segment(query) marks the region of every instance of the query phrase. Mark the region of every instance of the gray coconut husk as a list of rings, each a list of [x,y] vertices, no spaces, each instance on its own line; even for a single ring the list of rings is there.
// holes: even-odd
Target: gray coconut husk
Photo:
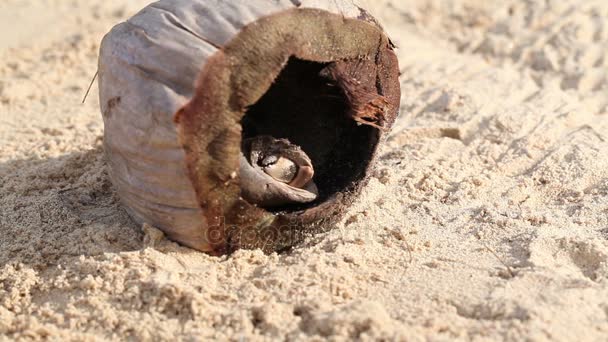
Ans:
[[[280,251],[295,245],[309,234],[329,229],[339,220],[366,184],[378,147],[396,117],[399,105],[398,64],[389,38],[369,14],[349,1],[251,1],[167,0],[154,3],[126,22],[115,27],[102,41],[99,68],[100,98],[105,127],[104,143],[110,168],[110,176],[128,212],[137,222],[150,224],[164,231],[169,238],[196,249],[213,254],[224,254],[239,248],[261,248],[267,252]],[[315,168],[314,180],[319,196],[311,203],[297,203],[267,207],[244,199],[240,167],[243,141],[259,135],[288,139],[306,152]]]

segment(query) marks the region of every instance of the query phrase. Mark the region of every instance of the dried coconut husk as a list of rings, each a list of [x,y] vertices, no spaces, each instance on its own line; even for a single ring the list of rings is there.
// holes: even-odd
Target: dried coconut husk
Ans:
[[[221,0],[162,0],[147,7],[134,17],[112,29],[102,42],[99,65],[100,103],[105,125],[104,144],[108,158],[110,177],[127,211],[135,220],[161,229],[169,238],[196,249],[213,254],[224,254],[239,248],[262,248],[267,252],[284,250],[300,241],[306,235],[331,228],[352,202],[366,183],[378,144],[395,119],[399,101],[398,67],[392,44],[372,16],[348,0],[251,1]],[[288,140],[303,148],[314,164],[314,179],[320,195],[313,203],[296,203],[262,208],[241,198],[243,186],[238,168],[242,142],[261,135]]]
[[[186,154],[188,172],[207,223],[207,239],[214,252],[220,254],[240,248],[261,248],[267,251],[279,250],[292,246],[308,234],[329,228],[339,220],[367,182],[383,132],[389,129],[396,117],[399,104],[398,64],[389,39],[378,27],[361,20],[350,19],[325,11],[313,9],[293,9],[261,19],[243,29],[230,43],[208,60],[200,76],[194,98],[175,115],[179,137]],[[316,179],[322,198],[310,205],[268,210],[247,202],[242,198],[238,172],[242,138],[258,134],[267,134],[288,139],[302,147],[310,156],[319,172]]]

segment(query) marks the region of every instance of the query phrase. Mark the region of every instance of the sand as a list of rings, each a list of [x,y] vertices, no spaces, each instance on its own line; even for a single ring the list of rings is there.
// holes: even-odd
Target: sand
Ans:
[[[284,255],[265,255],[258,251],[241,251],[230,257],[215,258],[175,245],[153,228],[134,225],[122,209],[108,179],[101,143],[103,128],[95,86],[85,104],[80,103],[95,70],[100,39],[111,27],[145,5],[146,1],[3,0],[0,11],[0,339],[122,340],[127,339],[335,340],[364,339],[453,341],[458,340],[602,340],[608,336],[608,57],[608,4],[604,1],[480,1],[402,0],[366,1],[396,42],[402,70],[403,100],[399,122],[381,153],[381,161],[362,197],[336,229]]]

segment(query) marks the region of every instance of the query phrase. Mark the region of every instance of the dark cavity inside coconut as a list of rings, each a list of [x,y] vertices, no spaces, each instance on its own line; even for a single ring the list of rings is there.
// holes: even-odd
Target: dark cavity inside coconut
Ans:
[[[390,41],[381,28],[365,19],[349,19],[326,11],[313,9],[293,9],[263,18],[242,29],[234,39],[208,60],[199,77],[196,94],[189,103],[176,114],[178,134],[186,155],[187,168],[207,225],[205,233],[210,248],[218,255],[240,248],[261,248],[268,252],[279,251],[294,245],[311,233],[326,230],[338,221],[366,184],[379,142],[396,118],[400,98],[398,63]],[[275,138],[285,138],[302,148],[310,158],[315,169],[314,181],[318,187],[319,197],[313,203],[288,205],[278,208],[264,208],[243,199],[239,163],[243,139],[267,134]]]
[[[267,208],[274,211],[292,211],[313,207],[326,200],[335,194],[345,190],[351,185],[361,180],[369,164],[371,157],[379,138],[379,132],[377,128],[357,122],[349,114],[354,104],[350,103],[341,84],[329,76],[330,63],[318,63],[291,57],[270,88],[257,103],[248,109],[242,121],[242,138],[246,139],[262,135],[268,135],[276,138],[285,139],[298,146],[311,158],[315,171],[314,180],[319,190],[319,196],[316,201],[308,204],[295,203],[277,208]],[[351,75],[361,79],[363,75]]]

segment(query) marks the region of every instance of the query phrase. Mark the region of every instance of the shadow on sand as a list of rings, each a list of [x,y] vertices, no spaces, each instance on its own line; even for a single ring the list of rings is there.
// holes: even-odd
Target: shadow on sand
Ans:
[[[128,216],[121,206],[108,177],[102,148],[98,147],[91,150],[71,153],[54,158],[42,159],[34,158],[8,161],[0,164],[0,267],[8,263],[21,263],[37,267],[52,265],[67,257],[100,255],[98,254],[137,250],[142,247],[142,231]]]

